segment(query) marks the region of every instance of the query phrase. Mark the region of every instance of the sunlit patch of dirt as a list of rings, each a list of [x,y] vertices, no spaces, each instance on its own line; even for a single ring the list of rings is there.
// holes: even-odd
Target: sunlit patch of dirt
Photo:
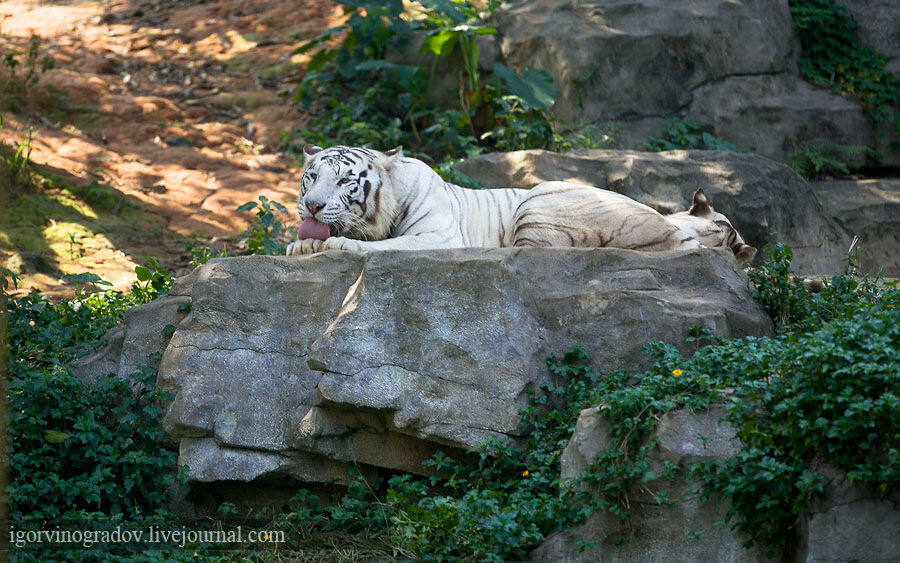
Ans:
[[[298,44],[341,22],[343,9],[325,0],[272,0],[249,3],[242,0],[222,0],[198,3],[185,0],[141,1],[68,1],[48,3],[32,0],[0,2],[0,51],[24,51],[32,34],[42,38],[40,54],[53,56],[54,68],[41,75],[40,84],[25,96],[0,98],[4,121],[0,138],[13,147],[32,133],[32,159],[48,178],[36,192],[12,197],[8,218],[0,227],[0,258],[7,267],[22,273],[25,287],[63,294],[72,289],[59,280],[62,274],[92,270],[124,290],[134,278],[133,269],[149,254],[175,273],[185,273],[190,259],[186,241],[194,237],[234,242],[252,218],[252,213],[235,213],[235,208],[262,195],[286,204],[295,200],[298,163],[279,153],[282,128],[302,128],[308,119],[293,102],[291,88],[300,80],[307,55],[292,55]]]

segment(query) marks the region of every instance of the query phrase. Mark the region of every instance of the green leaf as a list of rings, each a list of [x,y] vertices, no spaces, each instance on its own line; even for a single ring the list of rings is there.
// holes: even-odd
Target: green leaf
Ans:
[[[497,61],[494,65],[494,72],[506,83],[510,93],[519,97],[526,109],[542,110],[550,108],[555,102],[559,94],[559,90],[549,75],[542,70],[526,69],[524,77]]]
[[[161,332],[163,336],[170,336],[175,332],[176,328],[175,326],[171,324],[167,324],[162,330]]]
[[[427,35],[420,51],[424,53],[430,52],[439,56],[446,56],[451,54],[462,32],[451,29],[442,29]]]
[[[147,267],[141,266],[137,266],[135,269],[135,273],[139,281],[149,281],[152,277],[152,273]]]
[[[154,258],[149,256],[145,256],[145,260],[148,264],[154,270],[158,272],[164,270],[159,262]]]
[[[78,274],[67,274],[63,276],[63,278],[77,284],[94,284],[110,286],[113,284],[103,279],[96,274],[92,273],[80,273]]]
[[[256,202],[252,201],[251,202],[247,202],[238,207],[235,211],[238,212],[242,212],[250,210],[255,208],[257,204]]]
[[[73,437],[73,435],[58,431],[54,430],[46,430],[43,436],[46,441],[50,443],[56,444],[60,444],[69,439]]]

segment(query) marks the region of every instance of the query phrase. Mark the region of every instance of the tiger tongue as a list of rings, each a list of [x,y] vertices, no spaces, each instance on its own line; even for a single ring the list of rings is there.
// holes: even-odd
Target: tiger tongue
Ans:
[[[322,240],[326,240],[330,235],[330,229],[328,225],[313,218],[306,218],[301,223],[298,230],[298,239],[308,239],[310,238]]]

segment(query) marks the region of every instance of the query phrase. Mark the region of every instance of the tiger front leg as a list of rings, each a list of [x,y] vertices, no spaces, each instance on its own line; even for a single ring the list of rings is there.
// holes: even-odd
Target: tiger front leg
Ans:
[[[365,250],[362,242],[344,237],[330,237],[324,240],[312,238],[298,240],[290,244],[287,248],[286,255],[302,255],[313,254],[330,250],[343,250],[357,252],[361,252]]]

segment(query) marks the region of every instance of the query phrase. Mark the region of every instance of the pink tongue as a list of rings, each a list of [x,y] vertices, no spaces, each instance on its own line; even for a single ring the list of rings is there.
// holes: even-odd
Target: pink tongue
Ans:
[[[308,239],[310,238],[322,240],[329,238],[330,234],[330,229],[328,225],[313,218],[306,218],[301,223],[298,230],[298,239]]]

